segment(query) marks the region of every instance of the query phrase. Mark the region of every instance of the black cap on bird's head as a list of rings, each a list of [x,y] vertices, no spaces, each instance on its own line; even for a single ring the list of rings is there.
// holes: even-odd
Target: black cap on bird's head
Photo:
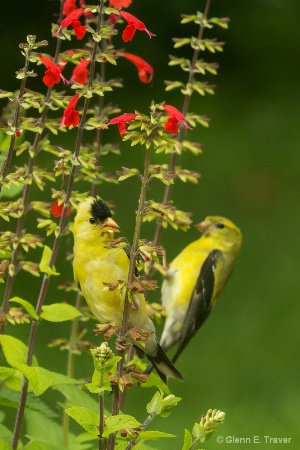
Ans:
[[[91,205],[91,214],[93,218],[100,220],[98,221],[103,222],[107,219],[112,216],[111,212],[107,204],[100,198],[96,198],[92,204]]]
[[[102,231],[109,233],[119,232],[120,229],[116,222],[112,219],[112,215],[110,210],[108,206],[101,198],[98,197],[91,202],[91,216],[90,220],[89,220],[91,224],[95,224],[99,223],[103,224],[101,227]]]
[[[73,226],[73,231],[74,235],[84,232],[85,229],[89,235],[91,231],[91,226],[97,230],[101,230],[101,233],[108,233],[112,235],[116,232],[120,232],[120,229],[116,222],[112,219],[112,215],[110,210],[107,204],[99,197],[96,198],[92,197],[87,197],[86,199],[79,203]],[[89,226],[86,226],[88,222]]]

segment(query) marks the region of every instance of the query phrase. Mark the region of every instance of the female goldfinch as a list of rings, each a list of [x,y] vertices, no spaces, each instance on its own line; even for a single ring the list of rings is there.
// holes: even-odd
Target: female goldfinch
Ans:
[[[122,323],[125,295],[117,288],[113,290],[108,289],[106,285],[120,280],[126,284],[129,270],[129,259],[123,248],[117,247],[110,247],[110,242],[114,236],[114,232],[119,232],[119,227],[112,218],[109,208],[102,199],[89,197],[79,204],[73,227],[74,239],[74,260],[73,264],[74,276],[95,318],[102,323],[111,322],[115,323],[117,327],[121,328]],[[146,304],[144,295],[140,293],[132,294],[133,298],[131,303],[128,323],[129,327],[139,328],[150,333],[148,339],[142,344],[136,341],[132,342],[134,346],[143,351],[156,369],[161,378],[165,381],[166,377],[183,378],[168,358],[156,339],[154,326],[147,314]]]
[[[175,362],[187,344],[206,320],[231,275],[237,256],[240,250],[242,239],[241,231],[229,220],[222,217],[210,216],[194,227],[203,233],[201,237],[187,246],[171,263],[162,286],[162,303],[166,311],[166,320],[160,343],[166,352],[178,342],[178,348],[171,362]]]

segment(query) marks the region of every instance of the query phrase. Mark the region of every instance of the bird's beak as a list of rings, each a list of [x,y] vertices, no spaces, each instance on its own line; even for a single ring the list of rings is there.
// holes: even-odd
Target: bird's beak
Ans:
[[[196,230],[202,233],[205,233],[209,228],[211,224],[209,220],[205,220],[199,223],[194,225],[194,226]]]
[[[105,221],[105,222],[102,228],[102,231],[110,233],[120,232],[120,228],[116,222],[110,217]]]

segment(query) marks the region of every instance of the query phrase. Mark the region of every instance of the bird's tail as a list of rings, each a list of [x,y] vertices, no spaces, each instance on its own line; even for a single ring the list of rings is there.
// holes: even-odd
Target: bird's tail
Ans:
[[[168,377],[174,378],[178,379],[183,380],[183,376],[175,367],[172,363],[158,342],[156,345],[156,355],[154,356],[146,355],[149,360],[151,364],[149,364],[144,373],[150,373],[152,369],[152,366],[154,366],[158,374],[162,380],[166,383]]]

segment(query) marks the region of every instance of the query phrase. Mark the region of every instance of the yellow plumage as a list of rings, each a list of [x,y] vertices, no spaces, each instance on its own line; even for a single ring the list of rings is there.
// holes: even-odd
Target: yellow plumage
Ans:
[[[113,322],[121,329],[126,290],[122,291],[118,288],[110,291],[107,287],[107,283],[109,284],[120,281],[126,285],[129,269],[129,258],[123,249],[119,247],[113,248],[108,245],[114,237],[114,232],[118,232],[119,228],[115,221],[111,218],[111,214],[109,209],[102,199],[90,197],[79,204],[73,227],[74,239],[74,259],[73,266],[75,279],[79,284],[81,290],[95,318],[102,323]],[[133,341],[134,345],[143,351],[156,368],[163,380],[167,376],[181,379],[182,375],[177,371],[167,357],[157,341],[153,323],[147,314],[146,303],[143,293],[133,294],[133,300],[130,304],[128,327],[140,328],[151,333],[144,346],[140,343]]]
[[[241,247],[242,237],[240,230],[228,219],[216,216],[210,216],[195,227],[203,233],[201,237],[187,246],[171,263],[166,277],[162,285],[162,303],[165,308],[167,317],[160,343],[164,350],[168,350],[178,343],[178,349],[172,360],[174,362],[191,339],[207,318],[226,284],[232,272],[236,259]]]

